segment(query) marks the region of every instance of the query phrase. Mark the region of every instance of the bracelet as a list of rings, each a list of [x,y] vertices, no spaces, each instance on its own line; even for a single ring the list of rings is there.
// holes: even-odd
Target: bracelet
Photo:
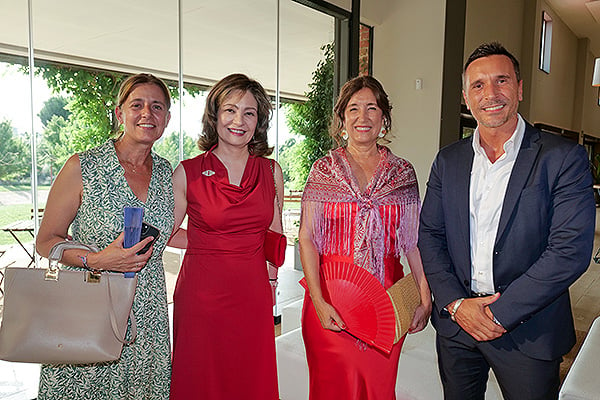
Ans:
[[[453,306],[449,311],[451,320],[455,322],[456,322],[455,315],[459,307],[464,300],[464,298],[458,298],[460,299],[456,300]]]
[[[495,316],[493,316],[493,322],[497,325],[503,328],[503,325],[499,322]]]
[[[100,270],[94,269],[90,267],[89,266],[87,262],[87,257],[90,253],[92,251],[88,251],[84,256],[79,256],[79,257],[82,262],[84,268],[90,271],[95,272],[100,272]]]

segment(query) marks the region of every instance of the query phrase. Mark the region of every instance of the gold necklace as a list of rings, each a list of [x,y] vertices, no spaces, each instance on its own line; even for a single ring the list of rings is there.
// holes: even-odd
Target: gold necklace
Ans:
[[[138,167],[134,166],[134,164],[128,161],[123,161],[119,160],[125,172],[129,172],[135,174],[145,175],[149,175],[150,174],[146,171],[139,171],[138,173],[137,169],[144,166],[145,162],[139,166]]]
[[[135,166],[135,164],[130,161],[122,159],[119,153],[118,147],[116,145],[115,147],[117,158],[124,170],[127,174],[128,170],[129,169],[131,173],[138,174],[137,170],[139,167],[143,167],[147,160],[147,157],[139,166]],[[144,175],[148,175],[150,174],[146,171],[147,172],[140,172],[138,173]]]
[[[117,156],[119,162],[123,168],[125,172],[130,172],[136,174],[138,174],[137,168],[143,167],[146,162],[146,160],[139,166],[135,166],[135,164],[127,160],[123,160],[119,157],[118,153]],[[139,174],[148,175],[149,175],[148,172],[139,172]]]

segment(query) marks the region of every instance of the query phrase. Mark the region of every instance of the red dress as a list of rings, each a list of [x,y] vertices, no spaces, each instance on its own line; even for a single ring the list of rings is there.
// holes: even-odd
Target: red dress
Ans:
[[[171,391],[171,399],[221,399],[225,400],[238,399],[277,400],[278,394],[271,291],[263,249],[264,238],[273,216],[274,183],[268,159],[250,156],[239,187],[229,183],[226,168],[213,153],[209,151],[199,156],[182,162],[187,180],[188,246],[174,293],[174,340]]]
[[[386,147],[379,147],[380,161],[366,188],[362,192],[354,177],[344,149],[340,148],[331,151],[313,165],[305,187],[302,202],[302,219],[320,256],[320,264],[332,261],[351,263],[366,269],[374,275],[386,289],[403,276],[403,268],[399,261],[402,255],[416,248],[418,220],[420,205],[416,176],[410,163],[393,155]],[[306,350],[310,383],[310,400],[342,399],[347,400],[394,400],[399,358],[404,338],[394,345],[390,354],[368,345],[345,332],[336,332],[322,328],[308,291],[305,296],[302,318],[302,331]]]
[[[395,389],[399,358],[404,338],[394,345],[390,354],[386,353],[359,341],[345,332],[335,332],[322,327],[310,297],[307,292],[304,299],[302,319],[302,330],[310,373],[310,400],[346,399],[351,400],[388,400],[395,399]],[[385,272],[384,288],[388,288],[403,276],[403,267],[395,256],[384,257]],[[332,261],[339,261],[354,263],[353,255],[347,256],[336,254],[320,255],[321,264]],[[350,237],[354,236],[354,226],[350,227]],[[357,208],[353,206],[352,220],[355,216]]]

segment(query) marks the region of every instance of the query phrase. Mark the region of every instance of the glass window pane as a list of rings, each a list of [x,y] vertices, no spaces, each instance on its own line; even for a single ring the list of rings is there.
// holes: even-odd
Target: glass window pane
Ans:
[[[551,52],[552,48],[552,18],[547,12],[543,11],[542,16],[542,20],[540,42],[540,61],[539,68],[545,72],[550,73]]]
[[[183,74],[186,87],[196,87],[192,92],[185,91],[182,112],[182,127],[184,134],[184,143],[194,143],[194,149],[185,144],[186,151],[185,158],[198,154],[195,144],[202,130],[201,120],[203,115],[205,98],[211,86],[224,77],[233,73],[243,73],[260,82],[270,94],[274,96],[277,86],[276,78],[277,52],[276,42],[277,0],[260,0],[249,2],[242,0],[211,1],[207,0],[182,0],[182,40]],[[269,144],[273,145],[271,138]]]
[[[32,124],[29,77],[25,67],[28,63],[28,29],[27,0],[0,0],[0,83],[0,228],[0,246],[1,252],[0,267],[22,259],[25,266],[31,260],[30,256],[33,252],[32,232],[31,159],[30,147]],[[30,231],[19,231],[17,225],[18,221],[24,221]],[[41,82],[35,79],[34,86],[39,87],[38,92],[48,91]],[[39,99],[34,98],[34,107],[37,111],[41,106]],[[16,240],[10,233],[15,233]]]
[[[114,113],[115,103],[120,83],[125,77],[140,72],[149,72],[165,80],[172,89],[172,93],[177,97],[178,57],[177,51],[178,17],[177,8],[167,2],[148,2],[141,8],[139,4],[118,2],[82,2],[74,0],[38,1],[33,0],[33,15],[36,74],[44,78],[52,91],[52,102],[62,98],[68,111],[66,116],[49,117],[39,133],[38,170],[40,183],[50,184],[56,172],[71,154],[102,143],[120,129]],[[171,113],[177,118],[178,107],[172,107]],[[166,135],[172,130],[172,125],[165,130]]]
[[[288,128],[279,130],[280,160],[288,190],[302,190],[310,167],[314,161],[324,155],[331,145],[328,133],[329,122],[333,106],[334,55],[335,18],[290,0],[282,0],[281,5],[280,38],[280,71],[282,108],[286,111],[278,125]],[[304,141],[308,135],[312,140]],[[308,101],[312,106],[304,105]]]

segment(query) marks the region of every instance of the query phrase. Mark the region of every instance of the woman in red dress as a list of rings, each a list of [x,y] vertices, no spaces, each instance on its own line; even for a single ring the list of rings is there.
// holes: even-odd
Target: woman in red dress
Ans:
[[[198,144],[205,153],[181,163],[174,172],[175,212],[175,226],[179,226],[187,212],[188,218],[187,232],[181,228],[172,235],[170,245],[187,249],[174,293],[174,339],[171,399],[237,399],[278,400],[278,395],[271,289],[263,247],[267,228],[281,232],[280,211],[278,206],[283,200],[282,190],[275,190],[275,181],[278,188],[283,188],[282,172],[277,162],[263,158],[272,152],[267,143],[267,132],[271,110],[269,98],[260,84],[241,74],[233,74],[219,81],[209,93],[203,118],[203,133]]]
[[[364,268],[375,276],[386,289],[404,275],[400,257],[405,256],[416,281],[422,300],[416,311],[409,332],[418,332],[426,326],[431,310],[431,297],[417,246],[417,232],[420,203],[416,177],[413,167],[409,162],[392,154],[388,148],[377,144],[378,139],[384,139],[391,127],[391,106],[381,84],[373,77],[360,77],[347,82],[342,89],[334,109],[334,118],[331,135],[342,145],[317,161],[311,169],[302,199],[302,218],[299,237],[301,258],[308,289],[305,297],[302,318],[303,337],[306,348],[310,379],[310,400],[338,399],[351,400],[395,400],[395,387],[398,364],[403,338],[387,354],[355,338],[342,329],[346,326],[334,306],[324,299],[321,289],[320,265],[331,261],[346,262]]]

